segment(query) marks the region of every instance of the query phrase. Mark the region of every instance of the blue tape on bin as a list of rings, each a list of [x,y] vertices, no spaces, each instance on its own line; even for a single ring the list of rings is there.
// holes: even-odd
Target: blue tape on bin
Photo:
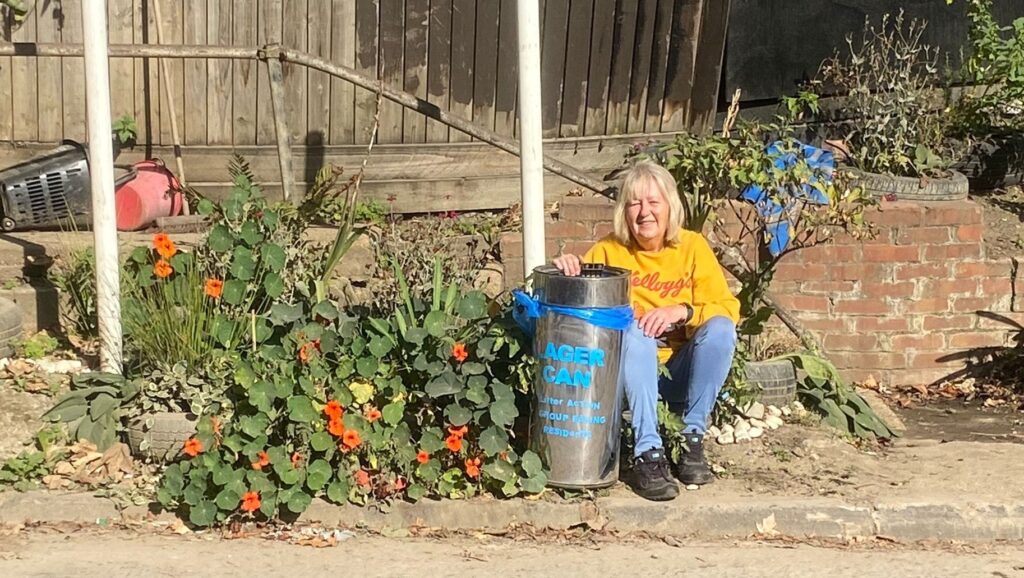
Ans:
[[[535,320],[548,312],[574,317],[588,322],[602,328],[623,331],[628,329],[633,322],[634,316],[632,308],[628,305],[610,308],[577,308],[544,304],[522,291],[517,290],[512,293],[516,303],[513,309],[513,318],[528,335],[532,336],[535,331]]]

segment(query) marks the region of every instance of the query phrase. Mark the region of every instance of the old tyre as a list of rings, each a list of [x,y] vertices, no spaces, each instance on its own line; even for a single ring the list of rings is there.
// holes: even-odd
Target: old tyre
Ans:
[[[787,405],[796,399],[797,381],[796,368],[790,360],[775,360],[767,361],[748,362],[745,366],[746,381],[751,385],[758,387],[760,392],[757,396],[758,401],[765,405],[773,405],[779,407]]]
[[[0,357],[8,357],[14,354],[14,342],[21,336],[22,330],[22,315],[21,311],[13,301],[5,298],[0,298]]]
[[[195,435],[198,418],[191,414],[176,412],[154,412],[134,418],[128,425],[128,440],[132,453],[138,457],[149,458],[161,461],[170,461],[179,455],[186,440]]]
[[[913,201],[947,201],[962,200],[967,198],[970,187],[967,177],[961,173],[952,170],[950,176],[942,178],[918,177],[902,177],[857,171],[852,171],[856,179],[855,184],[874,197],[883,198],[895,197],[894,200]]]

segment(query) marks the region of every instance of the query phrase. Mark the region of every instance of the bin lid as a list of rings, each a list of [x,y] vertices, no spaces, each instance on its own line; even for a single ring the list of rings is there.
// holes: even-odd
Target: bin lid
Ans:
[[[565,276],[555,266],[547,265],[535,268],[533,272],[533,293],[540,302],[552,305],[583,308],[606,308],[630,305],[630,270],[598,264],[583,264],[583,270],[580,276]]]

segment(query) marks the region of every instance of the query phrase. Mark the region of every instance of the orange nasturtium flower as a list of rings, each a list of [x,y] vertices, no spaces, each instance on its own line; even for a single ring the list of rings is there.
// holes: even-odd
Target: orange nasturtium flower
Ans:
[[[221,422],[217,416],[211,416],[210,420],[211,424],[212,431],[214,435],[219,435],[221,432]]]
[[[191,457],[195,457],[196,456],[203,451],[203,445],[201,441],[194,437],[185,441],[184,446],[183,452]]]
[[[452,352],[452,356],[460,363],[465,361],[468,357],[468,351],[464,343],[456,343],[453,348]]]
[[[407,482],[402,477],[398,477],[394,483],[394,488],[396,492],[401,491],[407,487]]]
[[[346,430],[343,435],[343,444],[349,449],[354,449],[360,445],[362,440],[360,434],[355,430]]]
[[[429,461],[430,457],[429,453],[421,449],[417,454],[416,461],[421,464],[425,464]]]
[[[367,420],[371,422],[371,423],[376,421],[380,419],[382,415],[381,411],[374,407],[372,407],[368,412],[367,410],[366,416]]]
[[[161,259],[157,261],[154,267],[154,274],[159,278],[167,278],[173,273],[173,269],[169,263],[165,259]]]
[[[261,507],[261,503],[259,493],[254,491],[249,491],[243,495],[241,508],[243,511],[251,513],[256,511]]]
[[[252,462],[253,469],[258,470],[262,470],[263,467],[270,465],[270,461],[269,456],[265,451],[260,451],[257,455],[257,461]]]
[[[462,450],[462,438],[459,436],[453,434],[446,438],[446,445],[451,452],[456,453]]]
[[[335,400],[328,401],[323,410],[328,417],[332,419],[338,419],[340,420],[343,413],[343,408],[339,401]]]
[[[467,458],[464,463],[465,463],[465,467],[466,475],[471,478],[475,479],[479,477],[480,473],[480,467],[481,460],[478,458]]]
[[[344,425],[344,423],[340,417],[336,418],[332,416],[329,422],[328,429],[330,434],[336,437],[343,437],[346,431]]]
[[[313,349],[320,350],[320,340],[315,340],[304,344],[299,348],[298,357],[302,363],[308,363],[312,356]]]
[[[370,486],[370,476],[365,470],[361,469],[356,472],[355,477],[355,481],[359,486],[368,487]]]
[[[301,464],[303,458],[298,452],[294,452],[291,457],[291,462],[294,468],[298,469]]]
[[[458,428],[456,428],[453,426],[449,427],[448,430],[451,435],[459,438],[463,438],[468,431],[467,425],[466,427],[465,425]]]
[[[168,235],[161,233],[154,235],[153,244],[158,254],[165,259],[169,259],[174,256],[177,252],[175,244]]]
[[[222,296],[224,284],[223,280],[210,278],[206,280],[204,288],[204,294],[214,299],[218,299]]]

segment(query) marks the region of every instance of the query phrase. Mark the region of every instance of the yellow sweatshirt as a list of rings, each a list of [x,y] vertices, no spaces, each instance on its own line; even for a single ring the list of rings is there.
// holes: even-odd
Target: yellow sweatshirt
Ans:
[[[668,347],[659,348],[659,359],[662,363],[707,320],[715,316],[726,316],[736,323],[739,319],[739,302],[730,292],[721,267],[708,243],[701,234],[682,229],[677,245],[653,252],[627,247],[610,235],[597,242],[583,257],[584,263],[599,263],[631,270],[631,300],[638,319],[645,312],[664,306],[687,304],[693,307],[694,313],[686,325],[685,335],[674,334],[667,336]]]

